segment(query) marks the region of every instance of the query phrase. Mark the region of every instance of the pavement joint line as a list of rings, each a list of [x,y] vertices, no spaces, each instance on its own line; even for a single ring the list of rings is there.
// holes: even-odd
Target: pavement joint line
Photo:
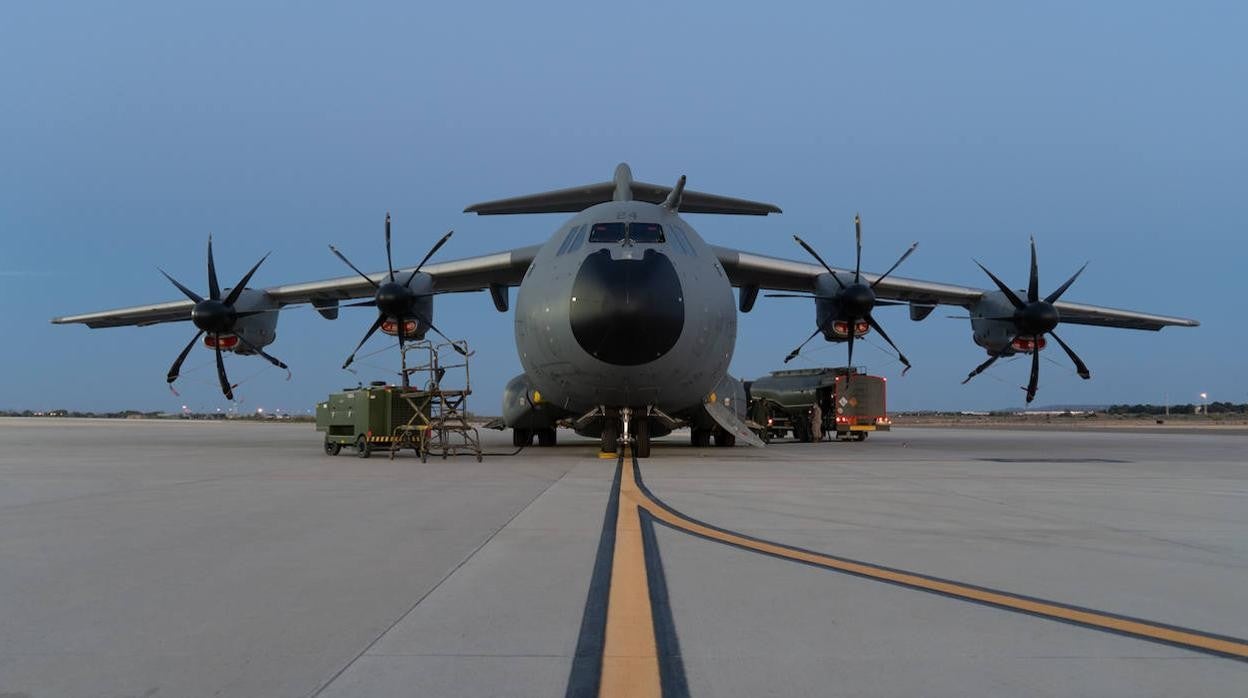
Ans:
[[[1248,640],[1226,636],[1039,599],[831,555],[757,538],[702,522],[671,507],[654,495],[644,483],[639,464],[634,457],[631,468],[626,469],[623,481],[632,483],[641,498],[636,504],[650,513],[657,522],[684,533],[748,551],[938,595],[1142,640],[1154,642],[1239,661],[1248,661]]]
[[[315,690],[309,694],[309,698],[315,698],[319,696],[360,659],[386,635],[418,608],[420,604],[474,557],[480,551],[547,492],[566,477],[575,467],[574,462],[560,477],[553,480],[543,488],[522,507],[517,510],[507,521],[497,528],[413,603],[410,607],[379,633],[358,653],[347,662]]]

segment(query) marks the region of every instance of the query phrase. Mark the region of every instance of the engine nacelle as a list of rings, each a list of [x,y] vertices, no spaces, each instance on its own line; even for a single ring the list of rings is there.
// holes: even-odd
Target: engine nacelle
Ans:
[[[280,307],[276,301],[262,291],[248,288],[242,291],[234,305],[235,310],[240,314],[256,311],[256,314],[238,318],[235,322],[232,333],[220,335],[220,349],[242,355],[256,354],[253,350],[239,340],[239,336],[255,347],[262,348],[274,342]],[[206,334],[203,341],[208,348],[213,348],[216,343],[215,338]],[[223,293],[228,294],[230,289],[224,289]]]
[[[988,292],[970,308],[973,341],[991,354],[1009,356],[1026,349],[1014,346],[1017,336],[1017,330],[1013,322],[988,318],[1011,317],[1015,311],[1014,307],[1002,292]]]

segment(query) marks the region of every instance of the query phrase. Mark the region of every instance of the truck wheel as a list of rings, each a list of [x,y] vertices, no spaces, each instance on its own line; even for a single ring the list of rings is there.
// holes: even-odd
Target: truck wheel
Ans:
[[[736,440],[736,436],[728,432],[722,428],[717,428],[714,432],[715,445],[718,447],[731,447],[735,446]]]
[[[358,437],[355,445],[357,457],[365,459],[370,458],[372,449],[371,444],[365,436],[362,435]]]
[[[341,444],[335,442],[325,441],[324,448],[326,454],[332,456],[337,456],[341,450]]]
[[[855,440],[860,441],[866,441],[868,434],[868,432],[856,432],[854,435]]]
[[[694,447],[707,447],[710,445],[711,431],[707,429],[701,429],[696,427],[691,429],[691,445]]]
[[[531,430],[518,428],[513,428],[513,446],[518,447],[516,448],[531,446],[533,439],[533,433]]]
[[[552,447],[556,445],[557,441],[557,433],[555,428],[536,430],[538,444],[540,447]]]

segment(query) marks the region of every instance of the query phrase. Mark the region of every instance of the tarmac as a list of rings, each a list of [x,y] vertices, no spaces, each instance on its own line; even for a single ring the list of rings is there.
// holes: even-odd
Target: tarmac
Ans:
[[[0,419],[0,697],[241,696],[969,696],[1245,696],[1248,682],[1248,438],[1238,433],[1130,433],[899,428],[861,442],[694,449],[680,433],[656,442],[651,459],[599,459],[595,443],[560,432],[560,447],[450,460],[324,455],[319,434],[308,424],[122,420]],[[507,434],[482,431],[490,454],[513,452]]]

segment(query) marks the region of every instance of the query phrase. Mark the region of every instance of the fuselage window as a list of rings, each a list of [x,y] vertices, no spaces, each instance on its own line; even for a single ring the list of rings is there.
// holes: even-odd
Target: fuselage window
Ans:
[[[624,240],[626,233],[626,224],[622,222],[593,223],[589,237],[589,242],[594,243],[618,243]]]

